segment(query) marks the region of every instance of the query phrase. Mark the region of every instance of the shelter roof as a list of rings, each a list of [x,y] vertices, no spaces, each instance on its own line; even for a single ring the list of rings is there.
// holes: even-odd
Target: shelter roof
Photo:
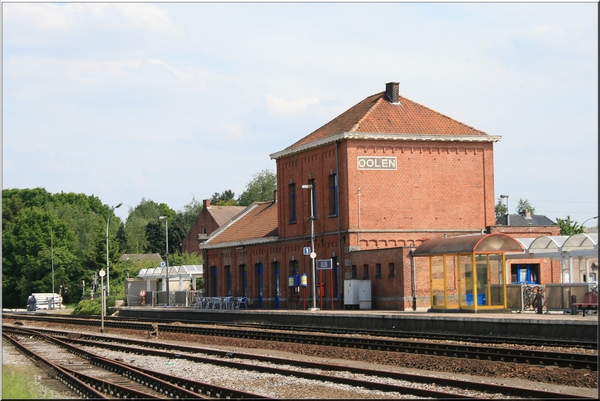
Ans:
[[[517,241],[521,242],[525,248],[525,253],[520,253],[512,254],[507,258],[532,258],[547,257],[553,259],[579,257],[594,258],[598,258],[598,233],[583,233],[570,236],[543,236],[535,238],[518,238]]]
[[[246,244],[276,240],[278,234],[277,211],[277,202],[256,202],[247,207],[244,211],[212,233],[204,243],[200,244],[200,248],[210,248],[222,246],[242,246]]]
[[[431,239],[418,246],[413,253],[414,256],[427,256],[447,254],[472,253],[491,253],[514,252],[521,252],[524,250],[521,244],[513,238],[505,234],[497,233],[491,234],[471,235]]]
[[[598,233],[583,233],[581,234],[577,234],[570,236],[545,236],[536,238],[531,244],[528,249],[529,253],[540,252],[559,252],[580,249],[598,249]]]
[[[159,253],[153,253],[151,254],[124,254],[118,259],[122,260],[143,261],[155,261],[159,263],[163,260]]]
[[[176,278],[181,277],[186,278],[190,278],[194,276],[202,276],[203,272],[203,265],[183,265],[179,266],[169,266],[169,278]],[[138,277],[147,279],[150,278],[166,278],[167,266],[163,267],[158,267],[145,269],[141,269],[138,274]]]

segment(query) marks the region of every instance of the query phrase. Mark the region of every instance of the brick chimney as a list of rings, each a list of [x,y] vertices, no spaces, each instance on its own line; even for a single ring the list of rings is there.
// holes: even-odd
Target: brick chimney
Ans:
[[[524,209],[520,211],[520,214],[527,219],[532,219],[530,211],[526,209]]]
[[[397,82],[389,82],[391,83],[386,83],[386,96],[389,101],[394,104],[395,103],[399,103],[399,83]]]
[[[210,207],[210,199],[206,199],[204,200],[203,201],[203,208],[206,209],[209,207]]]

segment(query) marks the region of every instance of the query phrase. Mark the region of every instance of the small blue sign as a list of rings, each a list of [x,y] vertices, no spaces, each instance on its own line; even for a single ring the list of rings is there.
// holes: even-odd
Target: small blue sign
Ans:
[[[320,260],[317,260],[316,263],[316,269],[319,270],[331,270],[332,268],[332,259],[324,259]]]
[[[311,248],[309,247],[304,247],[303,250],[303,254],[306,255],[310,255],[311,251]]]

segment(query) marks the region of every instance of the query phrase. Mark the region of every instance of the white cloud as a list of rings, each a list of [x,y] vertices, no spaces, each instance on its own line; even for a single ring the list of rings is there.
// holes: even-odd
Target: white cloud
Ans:
[[[565,32],[565,28],[561,26],[544,24],[545,25],[535,25],[531,26],[531,31],[534,35],[539,36],[554,38],[564,36]]]
[[[304,112],[312,106],[320,104],[320,100],[314,97],[310,98],[297,99],[290,101],[280,98],[278,98],[270,94],[266,94],[266,100],[267,106],[270,111],[276,114],[282,115],[299,114]]]
[[[181,30],[176,26],[168,15],[168,11],[153,4],[141,3],[91,3],[86,5],[91,14],[103,24],[114,28],[125,29],[132,31],[139,30],[157,32],[164,34],[177,36],[181,35]]]
[[[241,139],[245,136],[242,128],[235,124],[229,123],[220,123],[216,125],[216,130],[223,134],[226,139]]]
[[[67,31],[82,25],[81,18],[85,11],[86,6],[82,4],[61,4],[35,3],[5,3],[3,6],[4,20],[11,20],[37,30],[46,31]]]
[[[4,13],[4,23],[14,23],[18,26],[27,28],[27,34],[34,38],[37,32],[67,34],[88,33],[94,28],[105,32],[114,30],[127,32],[128,36],[132,33],[151,32],[160,35],[159,40],[163,43],[169,39],[175,39],[183,37],[183,30],[172,22],[168,11],[153,4],[141,3],[76,3],[58,4],[36,3],[3,3]],[[44,41],[44,37],[37,36],[38,40]],[[78,36],[69,39],[77,41]],[[23,41],[25,38],[14,38]]]

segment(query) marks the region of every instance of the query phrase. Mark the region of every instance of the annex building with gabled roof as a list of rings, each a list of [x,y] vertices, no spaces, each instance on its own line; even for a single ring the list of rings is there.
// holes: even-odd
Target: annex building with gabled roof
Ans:
[[[188,253],[201,254],[198,245],[198,241],[206,238],[212,233],[245,209],[245,206],[228,206],[212,205],[209,199],[204,200],[202,209],[188,233],[182,244],[182,253]]]

